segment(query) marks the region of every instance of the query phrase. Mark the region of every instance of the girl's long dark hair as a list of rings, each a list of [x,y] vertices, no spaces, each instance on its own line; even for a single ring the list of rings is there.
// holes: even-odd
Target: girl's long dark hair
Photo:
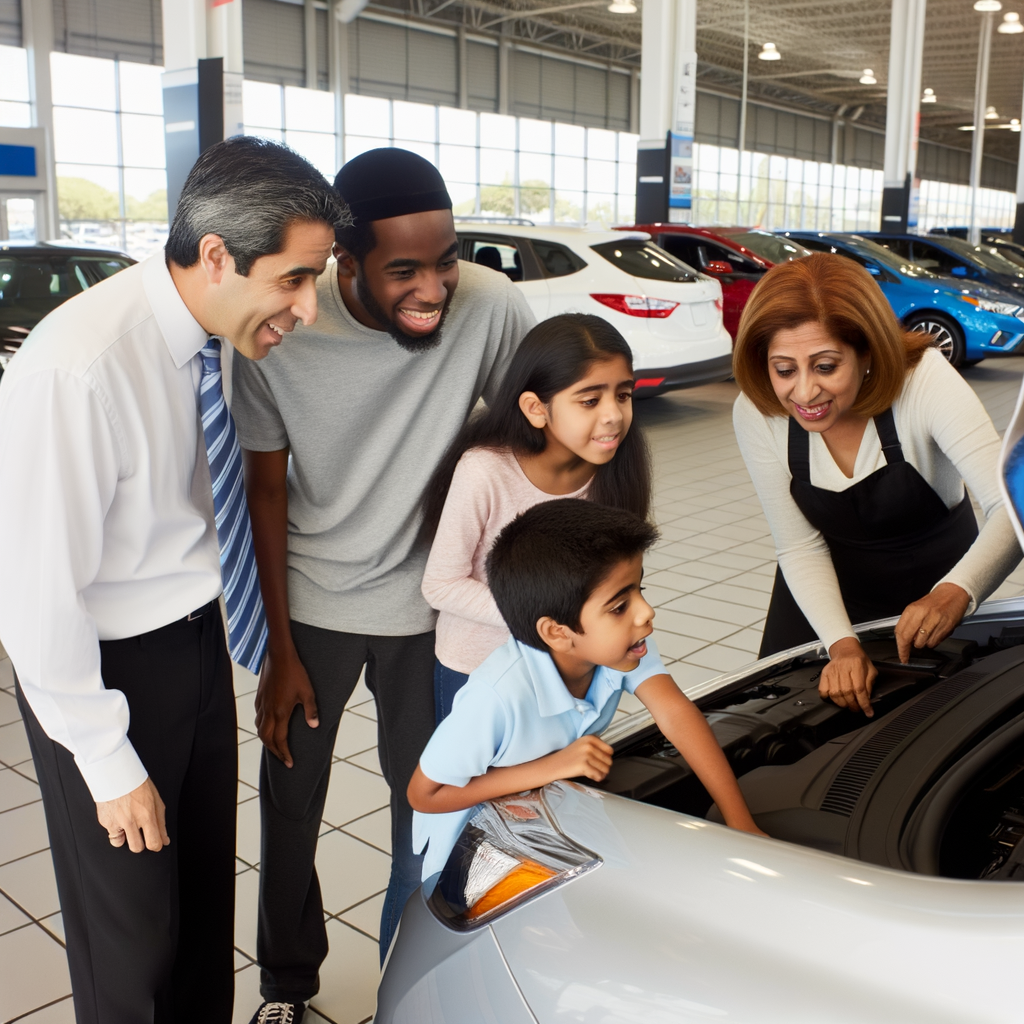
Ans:
[[[467,422],[448,449],[431,479],[423,497],[424,521],[421,536],[430,541],[435,534],[457,464],[465,452],[473,448],[511,450],[514,454],[527,456],[544,452],[547,441],[543,429],[532,427],[518,405],[523,392],[533,392],[547,406],[555,395],[582,379],[594,363],[622,355],[632,374],[633,360],[629,345],[618,331],[602,317],[570,312],[540,322],[528,333],[514,355],[492,404]],[[634,421],[612,460],[596,468],[587,497],[597,503],[627,510],[648,519],[652,491],[650,454],[644,434]]]

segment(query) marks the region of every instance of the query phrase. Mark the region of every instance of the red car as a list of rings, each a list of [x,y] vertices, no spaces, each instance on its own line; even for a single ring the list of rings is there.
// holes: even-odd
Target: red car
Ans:
[[[740,318],[747,299],[762,275],[777,263],[808,255],[810,251],[791,239],[783,238],[763,230],[738,227],[704,228],[681,224],[655,223],[621,229],[647,231],[655,243],[694,268],[720,281],[723,291],[723,318],[725,327],[735,340]]]

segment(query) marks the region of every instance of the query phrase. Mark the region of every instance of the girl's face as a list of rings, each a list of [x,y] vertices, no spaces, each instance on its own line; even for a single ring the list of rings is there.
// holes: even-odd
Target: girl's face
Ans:
[[[617,355],[593,363],[583,378],[564,390],[555,394],[549,404],[544,405],[534,393],[526,392],[520,398],[520,407],[532,425],[545,431],[548,444],[546,452],[556,457],[570,453],[594,465],[602,465],[612,459],[630,427],[632,419],[633,375],[624,357]]]
[[[774,391],[786,410],[805,430],[823,433],[849,412],[857,397],[870,363],[870,354],[859,355],[852,346],[833,338],[818,322],[808,322],[797,327],[777,331],[768,347],[768,368]]]

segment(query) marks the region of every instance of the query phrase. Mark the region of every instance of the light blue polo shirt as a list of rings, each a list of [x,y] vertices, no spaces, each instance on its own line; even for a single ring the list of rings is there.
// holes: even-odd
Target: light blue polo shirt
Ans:
[[[485,774],[489,766],[516,766],[564,748],[586,734],[599,734],[610,724],[624,689],[632,694],[643,681],[666,671],[651,637],[647,639],[648,651],[635,670],[625,673],[598,666],[585,699],[579,700],[571,695],[549,654],[511,638],[470,675],[466,685],[456,694],[451,714],[438,726],[420,758],[420,768],[433,782],[462,787],[475,777]],[[474,808],[441,814],[413,813],[413,849],[419,853],[427,846],[422,873],[423,881],[441,870]]]

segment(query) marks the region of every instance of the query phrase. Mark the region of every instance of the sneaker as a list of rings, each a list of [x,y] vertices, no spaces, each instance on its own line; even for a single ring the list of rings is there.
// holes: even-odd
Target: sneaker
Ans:
[[[304,1013],[305,1007],[304,1003],[264,1002],[258,1009],[249,1024],[300,1024]]]

